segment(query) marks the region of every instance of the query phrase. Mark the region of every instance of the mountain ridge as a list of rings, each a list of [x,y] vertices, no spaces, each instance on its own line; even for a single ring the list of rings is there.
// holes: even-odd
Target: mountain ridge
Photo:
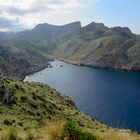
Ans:
[[[70,34],[59,40],[57,44],[58,44],[55,48],[53,54],[55,57],[75,64],[79,64],[92,66],[102,68],[122,69],[125,70],[140,70],[140,63],[137,61],[140,60],[139,51],[140,50],[139,37],[131,32],[129,28],[125,27],[119,27],[109,28],[100,23],[94,23],[94,22],[84,27],[77,31],[73,34]],[[133,49],[133,53],[131,52]]]
[[[78,21],[72,23],[60,26],[56,25],[52,25],[47,23],[39,24],[31,30],[27,30],[13,34],[11,32],[10,34],[6,33],[1,33],[0,38],[1,41],[0,44],[3,51],[5,49],[4,44],[9,48],[14,49],[18,50],[17,53],[18,53],[22,50],[29,55],[25,55],[24,59],[32,54],[27,51],[34,52],[39,57],[45,57],[45,59],[37,61],[31,61],[30,63],[37,63],[41,65],[46,59],[46,62],[50,58],[56,59],[60,59],[74,64],[91,66],[101,68],[117,69],[126,70],[135,70],[140,71],[140,61],[139,63],[140,57],[139,53],[140,51],[140,36],[133,33],[131,31],[128,27],[113,27],[109,28],[102,23],[97,23],[93,22],[81,28],[81,23]],[[5,66],[8,70],[8,67],[13,63],[11,62],[3,66],[3,61],[4,63],[8,60],[5,60],[6,57],[1,57],[0,59],[2,70]],[[39,68],[43,68],[47,65],[42,64],[44,65]],[[14,53],[11,53],[11,56],[14,55]],[[17,58],[15,54],[15,56],[18,61],[18,56]]]

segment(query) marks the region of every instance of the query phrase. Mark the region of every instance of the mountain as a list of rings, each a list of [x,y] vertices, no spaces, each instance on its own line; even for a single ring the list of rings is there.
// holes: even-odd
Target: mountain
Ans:
[[[28,30],[20,32],[14,35],[13,38],[15,38],[19,40],[38,41],[48,41],[53,40],[57,38],[63,37],[65,35],[73,32],[81,28],[81,23],[77,21],[78,22],[74,22],[69,24],[63,25],[61,26],[51,25],[47,23],[39,24],[34,28],[32,30]]]
[[[70,98],[62,95],[53,89],[45,85],[38,83],[33,83],[26,82],[5,78],[0,77],[0,139],[9,140],[15,140],[24,139],[31,140],[29,139],[44,140],[56,140],[54,139],[61,140],[92,140],[128,140],[126,139],[135,140],[139,140],[140,136],[134,133],[129,130],[121,130],[112,128],[102,123],[97,120],[92,118],[81,112],[77,109],[75,105]]]
[[[140,36],[134,34],[127,28],[118,27],[110,28],[101,23],[92,23],[82,28],[80,22],[74,23],[62,26],[57,26],[46,24],[37,25],[34,29],[20,32],[15,34],[1,33],[0,38],[0,139],[7,140],[30,139],[34,139],[45,140],[43,139],[52,140],[56,139],[59,140],[82,140],[80,139],[89,140],[140,140],[140,136],[129,130],[124,130],[112,128],[101,122],[79,111],[71,99],[59,93],[46,85],[32,82],[31,83],[20,80],[15,80],[10,77],[17,79],[23,79],[25,75],[31,74],[48,66],[49,58],[61,59],[68,62],[105,68],[114,68],[135,70],[139,70],[140,50],[139,52]],[[10,78],[3,77],[2,74],[5,76]]]
[[[132,33],[129,28],[125,27],[119,27],[109,28],[104,25],[105,24],[99,23],[94,23],[94,22],[84,27],[73,33],[71,33],[60,39],[55,43],[57,44],[55,47],[52,54],[54,58],[64,60],[68,62],[76,64],[92,66],[102,68],[111,68],[115,69],[132,70],[140,70],[140,38],[139,36]]]
[[[30,30],[28,30],[16,33],[10,33],[0,32],[0,66],[1,70],[5,75],[12,76],[20,78],[22,78],[26,75],[35,72],[44,68],[48,65],[49,58],[47,56],[48,49],[49,51],[52,48],[47,46],[51,46],[52,42],[56,40],[56,38],[58,38],[62,37],[67,34],[71,33],[81,28],[81,23],[79,22],[75,22],[63,26],[59,26],[51,25],[46,23],[42,24],[38,24],[34,29]]]
[[[7,39],[13,36],[15,33],[11,32],[0,32],[0,39]]]
[[[36,27],[31,30],[28,30],[16,33],[8,33],[0,32],[0,67],[2,71],[5,75],[18,77],[22,78],[26,75],[36,71],[40,70],[48,65],[49,59],[59,59],[74,64],[92,66],[100,68],[106,68],[128,70],[140,70],[140,36],[135,34],[131,32],[129,28],[125,27],[114,27],[110,28],[106,26],[102,23],[97,23],[93,22],[86,26],[81,28],[81,22],[74,22],[69,24],[61,26],[50,25],[46,23],[42,24],[38,24]]]
[[[23,78],[28,74],[30,74],[37,71],[42,69],[46,67],[47,67],[49,59],[39,51],[35,49],[35,45],[32,44],[26,41],[21,41],[23,42],[18,41],[6,40],[1,40],[0,43],[0,69],[4,75],[16,78]]]

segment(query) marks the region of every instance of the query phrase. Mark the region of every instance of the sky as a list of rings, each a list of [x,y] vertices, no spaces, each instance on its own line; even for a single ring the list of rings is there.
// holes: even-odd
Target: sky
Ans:
[[[35,27],[37,24],[42,23],[47,23],[55,25],[63,25],[72,22],[77,21],[81,21],[82,25],[83,26],[84,26],[92,22],[103,23],[107,26],[111,27],[118,26],[128,27],[135,33],[140,34],[140,0],[0,0],[0,31],[7,31],[9,32],[13,31],[15,32],[27,29],[31,29]]]

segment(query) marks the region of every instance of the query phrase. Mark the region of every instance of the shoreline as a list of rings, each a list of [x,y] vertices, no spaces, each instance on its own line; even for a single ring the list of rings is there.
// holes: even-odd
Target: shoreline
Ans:
[[[121,131],[129,132],[133,132],[137,134],[138,134],[140,133],[134,130],[131,130],[131,128],[124,128],[114,127],[100,120],[99,120],[96,118],[89,115],[93,120],[96,120],[100,122],[101,123],[108,125],[110,127],[114,128],[115,129],[119,129]],[[40,72],[38,71],[35,72],[25,76],[25,78],[23,80],[24,82],[28,82],[28,78],[26,81],[26,77],[29,76],[37,72]],[[79,65],[77,64],[73,64],[69,62],[64,62],[66,61],[58,60],[60,61],[74,65]],[[44,85],[46,85],[56,91],[57,91],[57,90],[51,87],[47,84]],[[41,71],[46,68],[48,67],[48,66],[40,70]],[[63,96],[67,97],[71,99],[71,98],[65,95]],[[56,59],[54,60],[52,61],[59,61]],[[59,94],[64,95],[62,93]],[[80,110],[79,107],[78,110]],[[45,83],[40,83],[43,84]],[[52,62],[51,60],[50,62]],[[85,66],[84,64],[83,66]],[[87,67],[89,67],[88,65]],[[49,63],[49,65],[50,65],[50,64]],[[98,68],[97,67],[97,69],[98,69]],[[72,99],[72,101],[73,101],[73,100]],[[74,103],[75,103],[75,102],[74,101]],[[77,107],[77,106],[76,105],[76,107]],[[86,113],[85,112],[85,114],[86,114]],[[88,114],[87,113],[87,115],[88,115]]]
[[[22,75],[18,78],[23,81],[25,80],[23,79],[27,78],[25,77],[31,75],[40,71],[48,67],[48,63],[46,66],[42,67],[39,68],[28,73],[24,75]]]
[[[109,70],[117,71],[128,72],[140,72],[140,69],[137,70],[133,69],[120,68],[106,67],[102,67],[88,64],[78,63],[75,61],[69,61],[61,59],[56,59],[56,60],[64,62],[70,64],[83,67],[83,66],[88,67],[95,68],[96,69]]]
[[[49,60],[51,61],[47,61],[46,64],[40,67],[36,67],[36,69],[33,69],[29,72],[23,75],[19,76],[19,80],[25,81],[24,80],[26,77],[27,76],[31,75],[38,72],[43,70],[44,69],[49,67],[50,66],[50,62],[53,62],[55,60]]]
[[[84,67],[88,67],[102,70],[108,70],[115,71],[130,72],[140,72],[140,70],[128,69],[115,68],[111,67],[102,67],[86,64],[78,63],[75,61],[76,62],[72,61],[68,61],[63,59],[52,59],[52,60],[46,63],[47,64],[39,68],[37,66],[37,69],[34,69],[30,72],[20,76],[19,77],[20,80],[24,80],[26,77],[27,76],[31,75],[37,72],[41,71],[46,68],[48,68],[49,65],[50,67],[50,62],[56,61],[60,61],[73,65]]]

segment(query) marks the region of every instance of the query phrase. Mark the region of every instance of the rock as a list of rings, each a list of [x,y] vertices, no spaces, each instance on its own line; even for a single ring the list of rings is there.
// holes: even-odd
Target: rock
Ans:
[[[84,127],[84,124],[82,122],[78,122],[79,126]]]

